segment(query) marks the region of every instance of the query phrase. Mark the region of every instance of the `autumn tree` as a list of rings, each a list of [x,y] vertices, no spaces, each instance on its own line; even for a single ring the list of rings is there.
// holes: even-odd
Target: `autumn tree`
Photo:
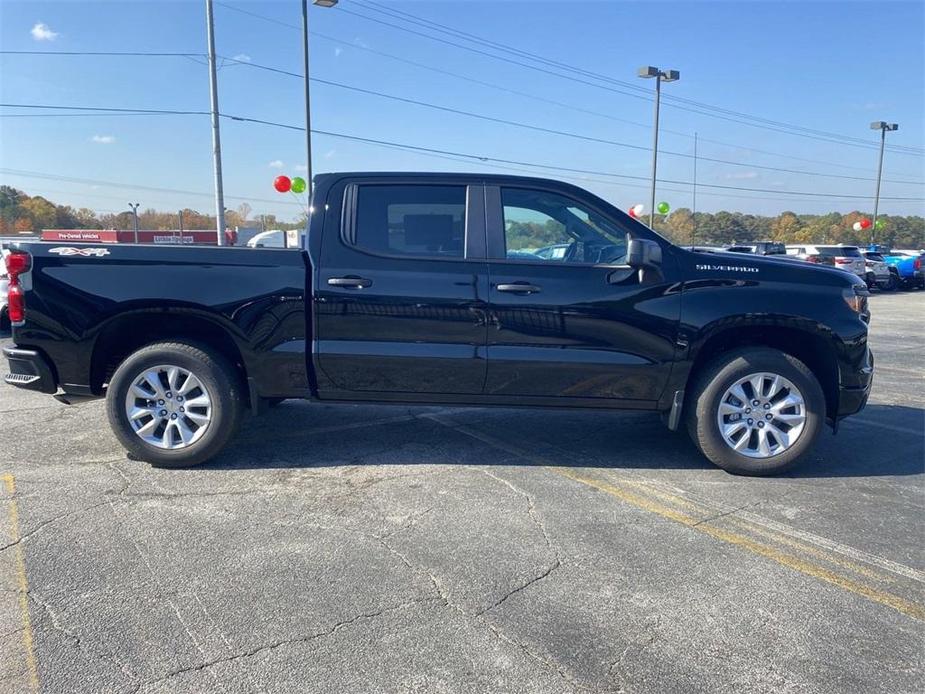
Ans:
[[[800,218],[794,213],[790,211],[786,211],[777,217],[771,224],[770,228],[772,240],[785,243],[790,242],[795,238],[802,226]]]

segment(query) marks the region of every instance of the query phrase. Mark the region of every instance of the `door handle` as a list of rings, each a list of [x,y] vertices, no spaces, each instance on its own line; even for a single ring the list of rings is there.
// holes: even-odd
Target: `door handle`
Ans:
[[[347,277],[336,277],[327,279],[327,284],[331,286],[353,289],[357,289],[370,287],[372,285],[372,281],[366,278],[349,276]]]
[[[540,293],[541,287],[523,282],[514,282],[516,283],[504,284],[500,284],[496,285],[497,291],[502,292],[524,294]]]

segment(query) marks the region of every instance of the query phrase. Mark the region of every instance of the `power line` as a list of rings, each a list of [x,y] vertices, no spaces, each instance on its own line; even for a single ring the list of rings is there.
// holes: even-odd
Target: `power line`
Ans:
[[[648,181],[647,177],[535,163],[453,151],[394,142],[316,129],[312,129],[312,133],[348,140],[373,144],[391,146],[411,151],[426,152],[455,156],[482,162],[496,162],[559,171],[600,175],[623,179]],[[833,194],[804,191],[792,191],[714,184],[698,183],[698,186],[727,190],[762,192],[785,195],[796,195],[826,198],[839,198],[868,200],[871,196],[843,194]],[[231,119],[300,131],[304,131],[304,127],[253,118],[222,114],[222,116]],[[658,182],[691,186],[691,181],[667,179],[658,179]],[[925,198],[905,197],[884,197],[880,198],[898,201],[921,201]]]
[[[74,106],[7,103],[0,103],[0,107],[14,108],[83,111],[92,112],[87,114],[60,114],[64,115],[88,115],[99,112],[124,113],[131,115],[145,115],[149,114],[164,115],[210,115],[208,111],[131,108]]]
[[[641,151],[651,151],[651,147],[602,138],[495,117],[386,93],[311,76],[310,81],[322,84],[387,99],[501,124],[569,138]],[[699,160],[728,165],[795,174],[818,176],[860,181],[875,181],[873,178],[792,169],[740,162],[712,157],[700,156]],[[248,61],[242,61],[225,57],[229,61],[254,68],[304,79],[301,74]],[[662,149],[662,154],[689,159],[693,158],[693,154]],[[889,183],[915,185],[923,185],[921,181],[903,181],[890,179]]]
[[[50,55],[73,56],[113,56],[136,57],[205,57],[205,54],[198,52],[151,52],[129,51],[64,51],[32,50],[0,50],[0,55]]]
[[[668,101],[678,101],[667,105],[698,114],[792,135],[868,149],[875,147],[874,143],[870,143],[863,139],[809,128],[802,126],[775,121],[669,95]],[[445,44],[531,69],[635,98],[651,100],[649,96],[624,91],[549,70],[467,46],[386,21],[382,19],[361,14],[338,5],[337,9],[345,13]],[[478,38],[482,44],[494,44],[493,50],[525,56],[550,64],[554,63],[576,73],[590,76],[602,82],[619,85],[627,89],[639,90],[644,88],[603,75],[531,54],[499,44]],[[919,155],[921,151],[915,148],[892,150],[902,154]],[[460,32],[439,24],[450,33],[460,36]],[[399,21],[412,21],[398,17],[392,17]],[[459,36],[464,40],[474,40]]]
[[[136,190],[143,190],[155,192],[211,198],[215,198],[213,192],[206,193],[194,191],[150,186],[87,178],[72,177],[33,171],[4,168],[0,168],[0,173],[9,175],[66,182],[70,183],[100,185],[118,188]],[[291,205],[301,207],[301,203],[280,199],[269,199],[231,195],[226,195],[226,198],[233,200],[261,202],[276,204]]]
[[[538,166],[547,169],[604,175],[632,180],[648,180],[644,177],[546,165],[539,165],[523,162],[491,157],[461,153],[377,140],[317,130],[312,131],[331,136],[403,147],[412,150],[429,151],[442,154],[466,157],[483,161],[494,161],[524,166]],[[868,196],[817,193],[806,191],[777,191],[773,189],[766,189],[735,186],[726,186],[718,184],[701,184],[705,186],[719,189],[826,197],[836,197],[866,200]],[[0,103],[0,107],[71,109],[82,110],[145,113],[144,109],[126,109],[120,108],[47,106],[24,104],[10,104]],[[221,117],[242,122],[248,122],[304,132],[304,127],[256,118],[223,113]],[[569,133],[569,135],[592,141],[631,147],[631,148],[645,150],[645,147],[587,137]],[[155,113],[170,113],[203,115],[208,112],[159,111],[151,110]],[[662,182],[688,185],[692,182],[666,179],[658,179]],[[554,131],[536,126],[523,126],[559,134],[567,134],[563,131]],[[891,197],[883,199],[898,200],[918,200],[921,198],[905,197]],[[517,124],[512,121],[502,121],[511,124]],[[486,116],[489,120],[498,120]],[[685,156],[682,152],[678,156]]]
[[[517,90],[510,89],[505,87],[419,63],[361,46],[357,46],[348,42],[333,37],[311,32],[318,37],[384,56],[426,69],[431,70],[465,80],[518,95],[578,111],[641,127],[649,127],[645,124],[620,118],[587,109],[579,108],[574,106]],[[504,46],[500,44],[480,38],[468,33],[450,29],[444,25],[422,19],[413,23],[423,26],[422,22],[444,28],[442,33],[449,33],[463,37],[494,47],[498,50],[505,50],[514,52],[551,65],[560,65],[568,69],[573,70],[610,82],[646,92],[641,88],[626,82],[554,61],[549,60],[522,50]],[[192,59],[199,64],[204,64],[194,58],[204,57],[205,54],[189,52],[151,52],[129,51],[33,51],[0,51],[0,54],[86,56],[126,56],[149,57],[184,57]],[[702,138],[713,143],[781,157],[812,162],[849,169],[863,170],[859,167],[853,167],[817,160],[809,159],[760,150],[732,143]],[[219,4],[228,9],[293,29],[300,29],[297,25],[288,23],[220,2]],[[701,108],[717,110],[744,118],[758,118],[701,103],[672,96],[666,95],[668,99],[677,99]],[[751,165],[755,168],[762,168],[789,173],[804,173],[808,175],[821,175],[838,177],[832,174],[823,174],[816,172],[808,172],[763,166]],[[759,119],[768,123],[784,127],[798,128],[810,132],[815,132],[824,135],[832,135],[823,131],[815,131],[798,126],[763,119]],[[741,166],[750,166],[742,163],[716,159],[715,162]],[[252,63],[245,61],[238,61],[224,57],[223,59],[234,63],[247,65]],[[665,129],[665,131],[684,137],[691,137],[689,134]],[[862,146],[871,145],[860,138],[849,138],[856,140],[857,145]],[[357,16],[373,21],[384,23],[380,20],[351,12]],[[408,14],[389,7],[388,12],[392,14]],[[6,114],[5,117],[23,117],[27,114]],[[410,31],[405,28],[388,23],[384,24],[405,31]],[[736,118],[722,117],[722,119],[737,122],[742,122]],[[700,110],[686,109],[704,115],[716,115],[704,113]],[[471,50],[470,48],[449,43],[465,50]],[[889,181],[895,183],[914,183],[907,181]],[[786,132],[777,127],[769,128],[781,132]],[[887,148],[898,147],[904,147],[899,145],[891,145]],[[278,70],[274,70],[286,74],[296,74]],[[423,35],[427,38],[439,40],[431,36]],[[487,54],[491,57],[502,59],[498,56]],[[857,180],[873,180],[864,178],[857,178]],[[533,66],[518,64],[533,69]],[[568,78],[567,76],[556,74],[556,76]],[[825,139],[825,141],[835,142],[835,140]],[[154,110],[148,110],[147,113],[154,113]],[[264,69],[273,69],[263,65]],[[334,85],[350,88],[346,85]],[[834,137],[848,137],[844,136],[833,135]],[[787,132],[785,134],[798,134]],[[852,179],[845,176],[841,178]],[[375,10],[382,12],[386,10]]]

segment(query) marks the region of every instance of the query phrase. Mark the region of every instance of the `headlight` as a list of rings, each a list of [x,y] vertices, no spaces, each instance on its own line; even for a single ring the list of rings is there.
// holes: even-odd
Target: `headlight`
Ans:
[[[858,314],[865,315],[869,315],[868,302],[868,298],[870,294],[866,286],[862,284],[856,284],[851,287],[843,290],[843,297],[850,308]]]

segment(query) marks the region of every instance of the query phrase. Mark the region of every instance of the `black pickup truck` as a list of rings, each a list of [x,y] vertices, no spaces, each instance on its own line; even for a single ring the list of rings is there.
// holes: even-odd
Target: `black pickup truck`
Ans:
[[[873,358],[868,346],[868,291],[861,279],[844,271],[750,255],[682,250],[605,201],[577,187],[549,180],[489,175],[382,173],[343,173],[317,176],[311,218],[302,250],[47,243],[14,243],[8,258],[14,346],[3,349],[11,367],[6,383],[51,394],[66,403],[105,395],[111,427],[131,457],[164,467],[195,465],[214,456],[230,441],[246,410],[257,413],[276,400],[299,397],[317,401],[649,410],[661,414],[672,431],[683,424],[706,457],[731,473],[768,474],[788,468],[811,447],[826,422],[832,425],[864,408],[872,382]]]

